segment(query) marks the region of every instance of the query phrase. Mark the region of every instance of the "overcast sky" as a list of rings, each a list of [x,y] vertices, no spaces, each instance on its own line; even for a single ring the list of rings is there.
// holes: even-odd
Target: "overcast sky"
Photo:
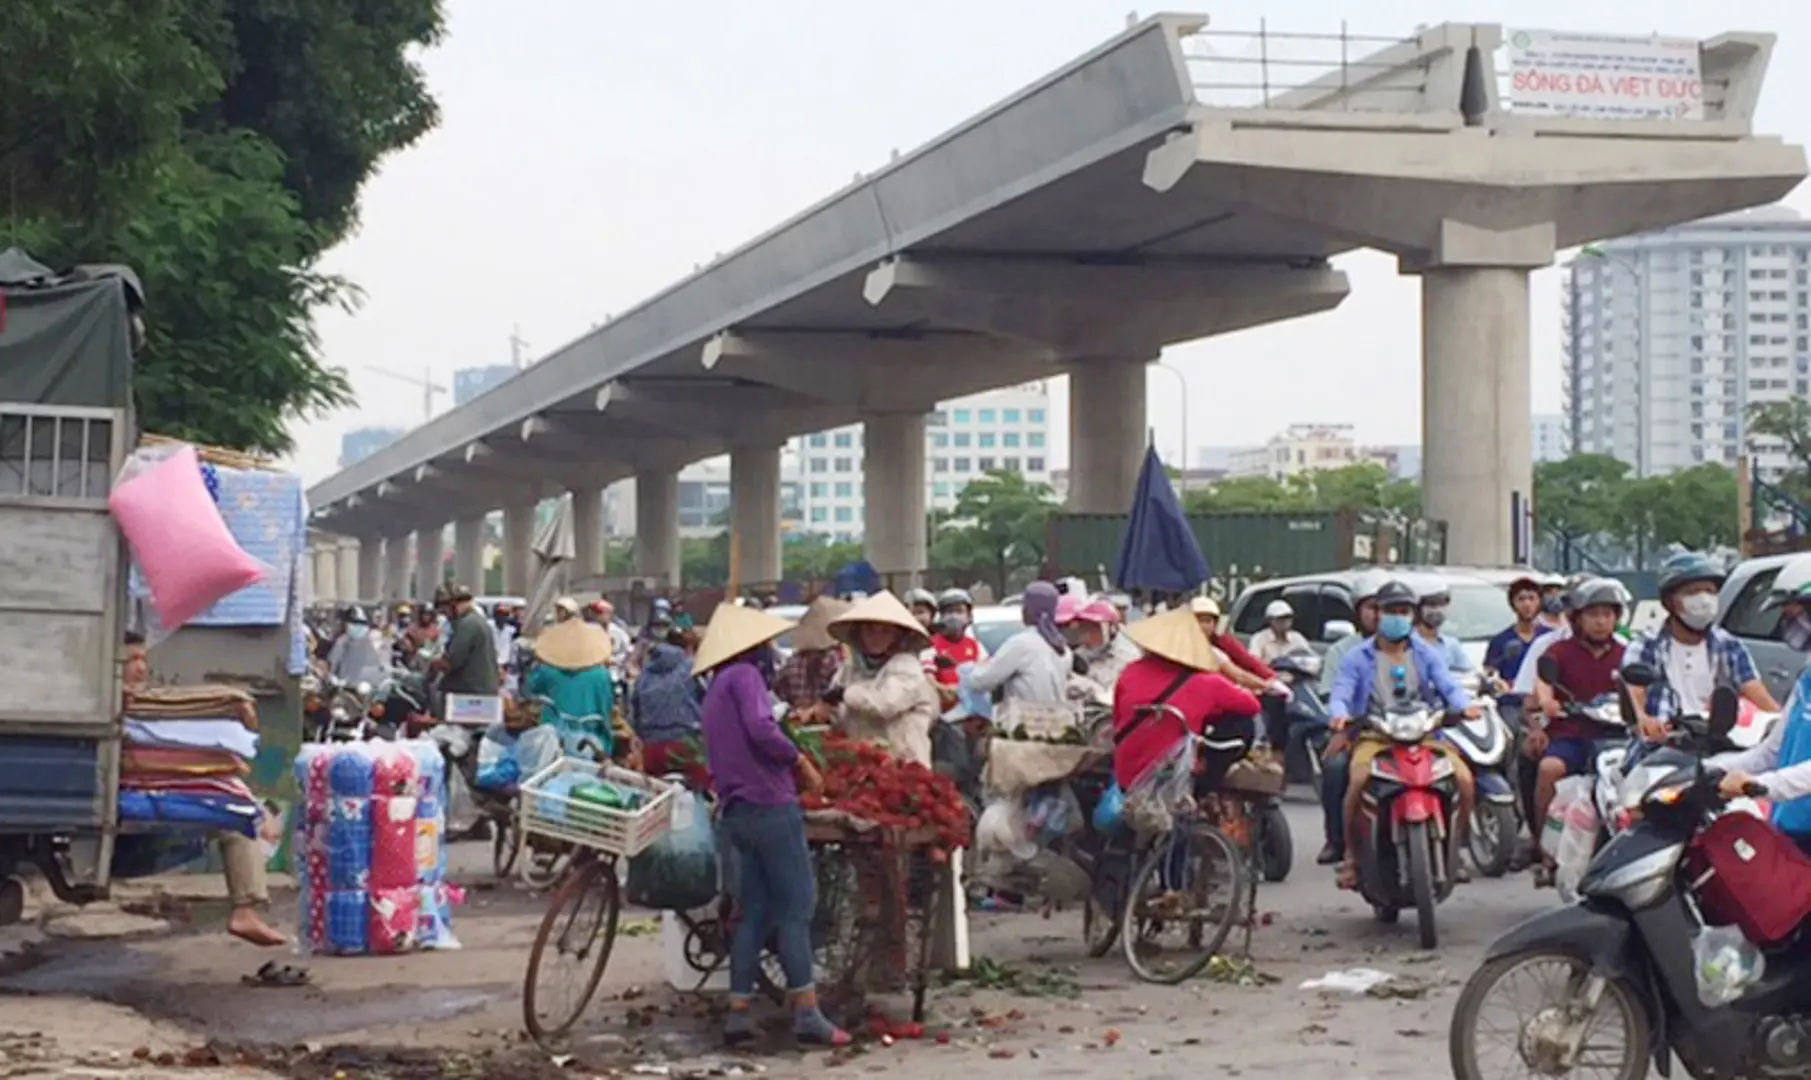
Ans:
[[[698,0],[671,6],[615,0],[448,0],[449,39],[423,58],[444,118],[438,130],[389,161],[363,192],[362,230],[325,260],[367,293],[357,314],[324,313],[318,322],[325,361],[349,369],[360,405],[299,429],[297,464],[311,483],[333,471],[342,430],[367,423],[417,424],[423,409],[420,389],[369,370],[372,366],[414,376],[507,361],[515,327],[538,358],[690,273],[694,264],[732,249],[889,159],[938,135],[1120,32],[1129,12],[1124,0],[918,0],[914,3]],[[1387,257],[1361,253],[1341,259],[1354,293],[1337,312],[1173,348],[1163,358],[1186,375],[1191,445],[1259,443],[1290,421],[1352,422],[1367,442],[1419,441],[1419,290]],[[1343,17],[1354,35],[1409,35],[1418,24],[1462,19],[1517,27],[1707,37],[1732,29],[1780,34],[1757,128],[1801,144],[1811,140],[1811,9],[1772,0],[1654,0],[1636,7],[1543,0],[1402,0],[1365,4],[1279,0],[1227,10],[1213,21],[1217,30],[1256,30],[1261,13],[1273,31],[1337,34]],[[1560,409],[1558,272],[1534,275],[1534,401],[1537,412]],[[1152,373],[1150,415],[1162,449],[1173,462],[1182,436],[1174,375]],[[1066,431],[1057,424],[1054,458],[1066,461]],[[1066,387],[1057,380],[1055,416],[1066,416]],[[1803,188],[1790,201],[1804,211],[1811,199]]]

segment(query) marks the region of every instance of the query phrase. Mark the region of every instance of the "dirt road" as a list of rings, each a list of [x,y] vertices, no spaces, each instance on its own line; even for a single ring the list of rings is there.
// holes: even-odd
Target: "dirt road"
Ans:
[[[248,988],[240,979],[270,957],[215,932],[224,914],[218,902],[187,900],[133,908],[154,917],[91,911],[15,937],[0,970],[0,1076],[288,1076],[322,1080],[370,1077],[534,1080],[589,1075],[806,1075],[829,1065],[914,1079],[984,1069],[992,1080],[1111,1074],[1125,1078],[1195,1077],[1208,1067],[1251,1077],[1320,1074],[1417,1080],[1447,1076],[1445,1031],[1457,988],[1491,937],[1554,899],[1532,891],[1526,876],[1467,885],[1440,909],[1443,949],[1419,954],[1408,926],[1383,928],[1309,860],[1319,831],[1312,807],[1289,808],[1302,854],[1288,883],[1264,887],[1259,904],[1270,920],[1253,936],[1252,963],[1176,988],[1151,987],[1132,980],[1120,956],[1084,960],[1076,916],[980,915],[974,918],[974,954],[987,959],[991,986],[961,981],[934,991],[925,1040],[866,1045],[858,1055],[800,1054],[787,1048],[729,1060],[715,1050],[713,1001],[668,989],[652,919],[631,917],[588,1020],[561,1056],[553,1057],[521,1041],[520,986],[527,953],[544,901],[514,888],[475,887],[454,919],[463,950],[392,958],[293,958],[311,970],[312,985],[294,989]],[[1377,995],[1323,994],[1299,988],[1308,979],[1358,966],[1395,976]],[[470,844],[454,850],[466,881],[480,881],[481,850]],[[278,904],[278,925],[295,925],[292,901]]]

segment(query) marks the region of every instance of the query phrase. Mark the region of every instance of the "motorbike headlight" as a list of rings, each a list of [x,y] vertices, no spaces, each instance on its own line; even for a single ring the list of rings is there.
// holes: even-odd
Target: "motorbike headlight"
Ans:
[[[349,720],[349,712],[344,706],[335,706],[331,711],[331,718],[334,723],[343,723]]]
[[[370,698],[372,691],[372,685],[368,682],[360,682],[356,687],[356,693],[362,698]]]
[[[1425,709],[1387,713],[1382,720],[1385,733],[1394,740],[1406,742],[1419,740],[1432,731],[1434,725],[1432,713]]]

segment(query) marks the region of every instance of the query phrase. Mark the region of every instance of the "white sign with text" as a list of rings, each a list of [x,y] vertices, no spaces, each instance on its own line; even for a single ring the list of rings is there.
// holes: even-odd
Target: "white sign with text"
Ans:
[[[1704,119],[1704,95],[1699,42],[1694,39],[1583,34],[1519,29],[1508,34],[1509,81],[1507,102],[1512,111],[1527,114],[1602,119]]]

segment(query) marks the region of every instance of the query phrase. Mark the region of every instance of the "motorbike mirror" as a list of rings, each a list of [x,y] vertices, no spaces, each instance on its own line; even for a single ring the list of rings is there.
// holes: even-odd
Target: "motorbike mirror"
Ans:
[[[1335,619],[1326,622],[1323,626],[1321,637],[1324,642],[1332,643],[1343,639],[1355,633],[1356,629],[1355,624],[1347,620]]]
[[[1733,729],[1737,719],[1739,702],[1736,692],[1727,686],[1719,686],[1712,694],[1708,727],[1711,735],[1719,738],[1726,737]]]
[[[1650,665],[1638,662],[1624,666],[1621,671],[1621,679],[1626,685],[1645,688],[1651,686],[1660,681],[1660,673]]]
[[[1557,659],[1543,654],[1537,661],[1537,673],[1542,680],[1550,685],[1559,685],[1560,669]]]

